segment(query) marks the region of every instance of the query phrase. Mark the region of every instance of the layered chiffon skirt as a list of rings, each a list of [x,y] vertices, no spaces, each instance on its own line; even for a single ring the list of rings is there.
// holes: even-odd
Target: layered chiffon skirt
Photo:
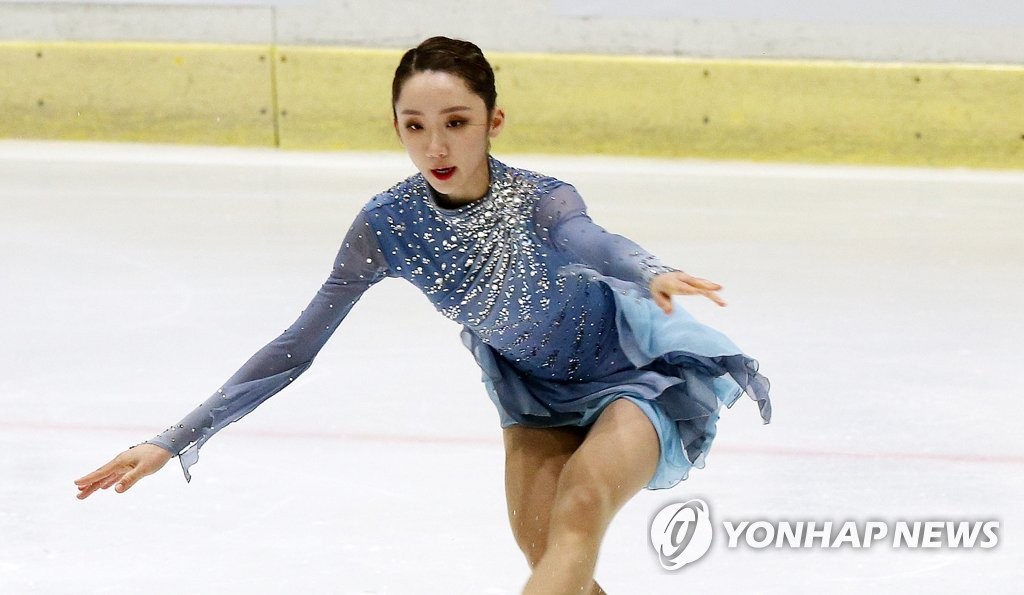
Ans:
[[[461,336],[482,369],[484,385],[500,416],[502,427],[518,424],[530,427],[591,426],[607,406],[616,399],[625,398],[636,404],[649,417],[657,432],[661,449],[656,473],[647,486],[651,489],[670,488],[685,479],[693,467],[702,468],[716,433],[716,426],[722,406],[729,408],[745,393],[755,402],[763,423],[769,423],[771,415],[768,379],[758,372],[758,362],[745,354],[724,334],[697,321],[676,302],[672,315],[666,315],[652,300],[609,279],[602,279],[610,288],[615,301],[615,327],[618,333],[618,346],[631,364],[628,368],[597,379],[580,382],[553,381],[523,374],[470,331],[465,329]]]

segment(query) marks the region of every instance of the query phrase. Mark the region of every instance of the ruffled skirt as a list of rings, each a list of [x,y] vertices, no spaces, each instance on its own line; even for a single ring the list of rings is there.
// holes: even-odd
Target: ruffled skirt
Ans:
[[[669,488],[686,479],[691,468],[702,468],[716,433],[716,425],[722,405],[730,407],[745,393],[756,402],[763,422],[769,423],[771,415],[768,379],[759,373],[757,361],[745,355],[723,334],[698,322],[676,303],[672,315],[665,314],[649,299],[619,288],[611,293],[615,300],[619,347],[634,367],[593,381],[581,382],[557,382],[520,374],[508,361],[468,330],[463,331],[462,338],[482,369],[485,387],[501,418],[502,427],[518,424],[533,427],[590,426],[612,401],[624,397],[636,404],[649,418],[657,431],[661,446],[660,459],[655,475],[648,484],[649,489]]]

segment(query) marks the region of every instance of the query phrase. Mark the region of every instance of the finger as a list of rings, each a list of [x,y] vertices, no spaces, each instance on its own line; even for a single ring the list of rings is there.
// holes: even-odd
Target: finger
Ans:
[[[80,488],[80,493],[76,496],[78,500],[83,500],[87,498],[99,489],[99,485],[91,485],[93,486],[84,487]]]
[[[105,482],[109,481],[111,477],[117,478],[120,474],[111,473],[105,476],[98,478],[94,481],[87,483],[79,484],[78,486],[80,490],[87,489],[95,487],[97,489],[102,488]]]
[[[688,275],[684,275],[684,277],[676,280],[688,285],[689,286],[697,289],[717,291],[723,289],[720,284],[701,278],[695,277]]]
[[[108,489],[124,477],[124,474],[114,474],[104,479],[102,482],[98,482],[100,488],[105,490]]]
[[[97,481],[89,484],[78,486],[79,492],[78,499],[84,499],[93,493],[104,488],[104,481]]]
[[[680,271],[676,277],[676,281],[681,281],[690,285],[701,289],[716,290],[721,290],[722,286],[719,284],[703,278],[696,277]]]
[[[658,292],[653,295],[653,297],[656,304],[665,314],[671,314],[672,310],[672,303],[670,294]]]
[[[728,304],[715,292],[721,289],[721,285],[706,280],[691,277],[688,281],[679,286],[680,293],[687,294],[699,294],[706,297],[723,308]]]
[[[702,294],[722,308],[728,305],[718,294],[713,291],[706,291]]]
[[[107,476],[116,469],[120,464],[116,461],[111,461],[105,465],[86,475],[74,481],[79,485],[85,485],[93,483]]]
[[[134,469],[126,474],[115,484],[115,492],[119,493],[123,493],[130,489],[135,483],[144,476],[138,469]]]
[[[695,284],[688,280],[677,279],[669,288],[671,293],[681,295],[691,295],[700,294],[707,290]]]

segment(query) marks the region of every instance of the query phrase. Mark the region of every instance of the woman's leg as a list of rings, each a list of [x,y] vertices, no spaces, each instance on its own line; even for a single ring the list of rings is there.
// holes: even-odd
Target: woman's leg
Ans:
[[[600,543],[614,515],[630,498],[647,485],[655,473],[660,453],[660,445],[654,426],[640,408],[628,400],[620,398],[608,406],[591,428],[582,443],[566,461],[558,477],[548,525],[546,545],[524,590],[524,595],[585,594],[592,583]]]
[[[504,430],[506,461],[505,481],[509,520],[516,542],[525,555],[531,569],[540,561],[547,545],[551,509],[555,499],[559,478],[566,463],[584,440],[587,430],[580,428],[531,428],[515,425]],[[591,583],[589,591],[583,591],[583,595],[601,595],[605,593],[595,584]]]
[[[531,568],[539,561],[546,547],[550,512],[554,499],[559,477],[565,464],[583,441],[586,431],[579,428],[531,428],[515,425],[505,429],[503,433],[506,453],[505,484],[509,519],[512,531],[518,545],[525,555]]]

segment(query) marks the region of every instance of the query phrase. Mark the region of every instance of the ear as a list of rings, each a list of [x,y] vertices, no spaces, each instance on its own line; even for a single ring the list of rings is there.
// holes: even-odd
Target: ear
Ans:
[[[493,111],[490,118],[490,124],[488,134],[490,138],[494,138],[499,135],[503,128],[505,120],[505,113],[500,107],[496,107]]]
[[[393,128],[397,137],[400,139],[401,137],[398,126],[397,116],[396,118],[393,118]]]

